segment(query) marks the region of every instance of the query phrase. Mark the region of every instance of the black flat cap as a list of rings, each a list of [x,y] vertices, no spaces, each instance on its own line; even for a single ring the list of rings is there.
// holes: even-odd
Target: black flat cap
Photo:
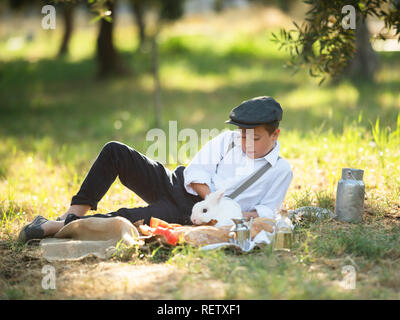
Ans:
[[[262,97],[257,97],[244,101],[238,106],[231,111],[229,117],[231,119],[224,122],[232,124],[242,127],[247,128],[253,128],[259,125],[275,121],[281,121],[283,112],[281,106],[276,100],[271,97],[265,96],[260,96]]]

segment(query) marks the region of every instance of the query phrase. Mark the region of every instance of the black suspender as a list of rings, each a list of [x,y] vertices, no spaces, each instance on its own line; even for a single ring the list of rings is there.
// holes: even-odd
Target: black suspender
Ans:
[[[272,164],[268,162],[260,168],[254,173],[251,176],[244,180],[244,182],[237,187],[233,192],[226,196],[232,199],[236,198],[239,195],[258,180],[261,176],[271,168]],[[216,166],[216,173],[218,168],[219,164],[223,159],[233,148],[235,145],[234,140],[232,137],[232,141],[229,145],[226,152],[225,153],[221,158],[219,162]],[[278,160],[281,158],[279,155]]]

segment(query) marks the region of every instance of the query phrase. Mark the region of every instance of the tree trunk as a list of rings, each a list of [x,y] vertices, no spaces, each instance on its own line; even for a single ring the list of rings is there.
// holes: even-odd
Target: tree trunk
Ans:
[[[67,54],[68,54],[69,48],[69,43],[73,29],[74,5],[70,3],[64,3],[63,6],[62,13],[64,25],[64,31],[62,39],[61,45],[58,52],[58,57],[61,57]]]
[[[106,5],[108,9],[112,12],[110,16],[112,19],[111,23],[104,19],[100,19],[100,28],[97,40],[97,53],[98,71],[98,75],[100,78],[109,76],[115,74],[120,74],[125,73],[121,63],[120,57],[113,43],[113,30],[115,23],[116,16],[114,11],[116,0],[114,1],[107,1]]]
[[[161,125],[162,102],[161,95],[161,87],[159,73],[159,57],[157,39],[157,33],[151,37],[151,42],[152,64],[152,69],[154,84],[154,110],[155,116],[154,120],[155,124],[155,127],[160,127]]]
[[[370,42],[370,34],[366,22],[363,18],[357,15],[357,21],[355,35],[356,33],[356,50],[355,54],[353,58],[346,69],[345,74],[351,78],[357,78],[366,79],[371,81],[374,79],[374,75],[377,71],[379,67],[379,62],[378,57],[372,46]]]
[[[214,3],[214,9],[217,13],[221,13],[223,11],[224,7],[224,0],[215,0]]]
[[[132,6],[136,24],[138,29],[139,43],[139,48],[142,48],[144,44],[146,39],[145,28],[144,13],[144,9],[143,2],[136,0],[131,0],[131,6]]]

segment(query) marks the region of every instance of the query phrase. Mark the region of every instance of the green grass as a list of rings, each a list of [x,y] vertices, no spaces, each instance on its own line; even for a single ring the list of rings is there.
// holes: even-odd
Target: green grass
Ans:
[[[165,32],[160,40],[162,94],[163,102],[163,129],[168,128],[168,120],[177,121],[178,129],[223,129],[230,110],[244,100],[259,95],[272,95],[282,104],[284,111],[280,139],[282,156],[288,159],[294,171],[294,178],[284,204],[289,209],[311,205],[333,209],[337,184],[343,167],[364,168],[367,197],[365,219],[362,225],[343,224],[329,220],[305,226],[296,230],[294,249],[290,254],[276,254],[268,246],[248,254],[239,255],[230,251],[203,252],[188,246],[179,247],[175,250],[155,249],[139,258],[148,263],[169,263],[187,272],[171,295],[176,298],[187,298],[187,290],[193,286],[194,297],[207,298],[208,293],[197,288],[196,282],[213,283],[223,291],[219,298],[242,299],[342,299],[399,298],[400,282],[398,271],[400,231],[398,227],[400,184],[400,56],[398,52],[380,54],[382,65],[374,84],[361,80],[320,86],[303,71],[294,75],[283,67],[286,57],[270,40],[269,32],[220,35],[184,35]],[[146,141],[146,134],[153,126],[153,99],[149,55],[135,51],[137,42],[128,28],[120,28],[117,33],[117,43],[125,62],[135,74],[131,76],[101,81],[95,80],[96,65],[93,56],[94,30],[79,31],[74,35],[71,56],[64,59],[53,59],[59,35],[39,35],[35,41],[25,45],[18,51],[7,51],[5,39],[0,39],[1,58],[0,67],[0,215],[1,221],[0,238],[9,242],[14,253],[24,250],[15,245],[14,241],[21,226],[38,213],[53,219],[64,212],[100,149],[107,141],[119,140],[145,153],[151,142]],[[117,181],[99,205],[98,212],[112,212],[122,206],[143,205],[142,201]],[[357,291],[345,291],[336,284],[342,279],[341,269],[350,259],[358,265]],[[5,298],[32,298],[23,288],[24,283],[13,284],[0,274]],[[134,260],[140,253],[132,249],[121,262]],[[169,165],[172,169],[178,164],[172,161]],[[36,298],[45,296],[38,292]]]
[[[386,230],[377,230],[369,226],[356,226],[350,230],[325,230],[325,232],[319,236],[315,244],[315,250],[318,255],[330,257],[334,257],[343,254],[350,254],[356,256],[364,257],[367,259],[394,258],[400,257],[400,251],[397,245],[400,239],[399,227],[395,225],[392,229]]]

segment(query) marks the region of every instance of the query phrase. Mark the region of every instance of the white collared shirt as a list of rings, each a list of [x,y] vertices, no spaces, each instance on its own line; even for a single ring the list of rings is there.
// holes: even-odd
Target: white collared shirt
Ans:
[[[242,151],[241,140],[241,133],[238,131],[224,131],[219,135],[206,143],[184,170],[184,180],[186,191],[194,195],[198,195],[190,186],[191,183],[206,183],[212,192],[222,189],[226,190],[223,194],[228,195],[232,192],[252,174],[256,171],[268,161],[273,166],[266,172],[253,184],[235,198],[243,211],[251,211],[256,210],[259,216],[274,219],[277,211],[281,207],[293,176],[290,164],[287,160],[279,157],[280,146],[278,140],[274,147],[266,156],[256,159],[251,159]],[[234,138],[235,145],[231,150],[227,152],[228,148]]]

